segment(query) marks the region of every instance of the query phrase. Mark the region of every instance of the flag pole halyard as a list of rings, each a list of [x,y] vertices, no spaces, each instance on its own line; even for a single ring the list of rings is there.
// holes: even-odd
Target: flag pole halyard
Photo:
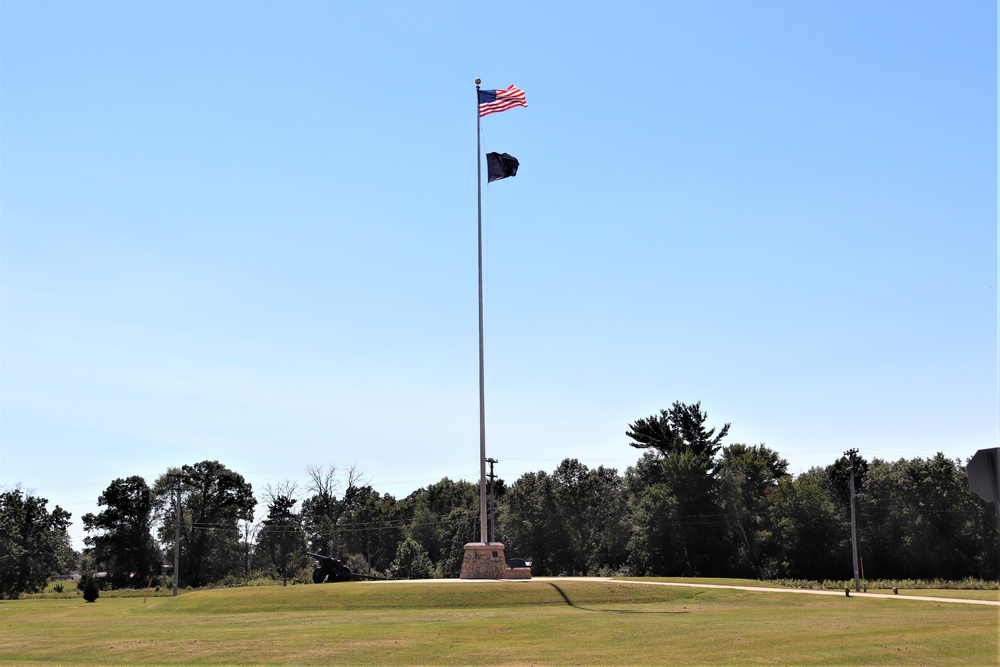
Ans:
[[[481,160],[481,120],[479,94],[481,80],[477,77],[476,82],[477,152],[477,190],[478,246],[478,301],[479,345],[479,396],[480,430],[480,540],[483,544],[488,544],[487,525],[486,484],[485,406],[484,375],[484,333],[483,308],[482,230]]]

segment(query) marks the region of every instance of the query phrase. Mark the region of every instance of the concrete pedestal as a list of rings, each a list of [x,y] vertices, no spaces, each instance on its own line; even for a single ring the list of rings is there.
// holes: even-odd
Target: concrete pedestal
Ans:
[[[504,554],[504,544],[497,542],[488,543],[479,542],[465,544],[464,556],[460,574],[460,579],[504,579],[504,572],[506,568],[506,562]]]
[[[530,568],[507,568],[504,552],[504,544],[497,542],[486,543],[480,542],[466,544],[460,576],[461,579],[491,579],[495,580],[512,579],[531,579]]]

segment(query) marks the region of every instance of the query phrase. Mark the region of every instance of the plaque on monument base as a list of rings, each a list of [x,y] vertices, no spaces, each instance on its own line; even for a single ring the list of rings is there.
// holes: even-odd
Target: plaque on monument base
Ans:
[[[504,552],[504,544],[497,542],[484,543],[480,542],[465,544],[464,556],[460,575],[460,579],[491,579],[495,580],[512,579],[531,579],[530,568],[526,567],[511,568],[507,567]]]

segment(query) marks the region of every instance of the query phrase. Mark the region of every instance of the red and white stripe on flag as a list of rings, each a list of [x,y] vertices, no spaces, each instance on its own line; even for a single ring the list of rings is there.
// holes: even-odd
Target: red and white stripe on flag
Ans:
[[[480,117],[494,113],[505,111],[518,106],[527,107],[525,93],[513,85],[511,85],[505,90],[495,90],[495,99],[492,101],[481,102],[479,106],[479,115]]]

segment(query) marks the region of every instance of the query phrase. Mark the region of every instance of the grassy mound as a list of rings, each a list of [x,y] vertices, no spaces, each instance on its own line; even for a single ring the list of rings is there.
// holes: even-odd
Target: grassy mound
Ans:
[[[646,604],[684,599],[693,596],[692,591],[606,582],[589,582],[571,581],[552,583],[534,581],[512,582],[447,582],[428,580],[417,582],[365,582],[287,587],[245,588],[192,591],[178,599],[174,608],[180,613],[254,613],[322,611],[337,612],[360,610],[454,610],[492,608],[515,609],[519,607],[558,606],[577,604]],[[156,600],[157,604],[165,604],[168,600]]]
[[[0,664],[131,665],[347,665],[700,664],[997,664],[997,607],[712,589],[663,587],[621,582],[441,582],[356,583],[195,591],[173,598],[103,598],[90,606],[77,599],[0,601]]]

